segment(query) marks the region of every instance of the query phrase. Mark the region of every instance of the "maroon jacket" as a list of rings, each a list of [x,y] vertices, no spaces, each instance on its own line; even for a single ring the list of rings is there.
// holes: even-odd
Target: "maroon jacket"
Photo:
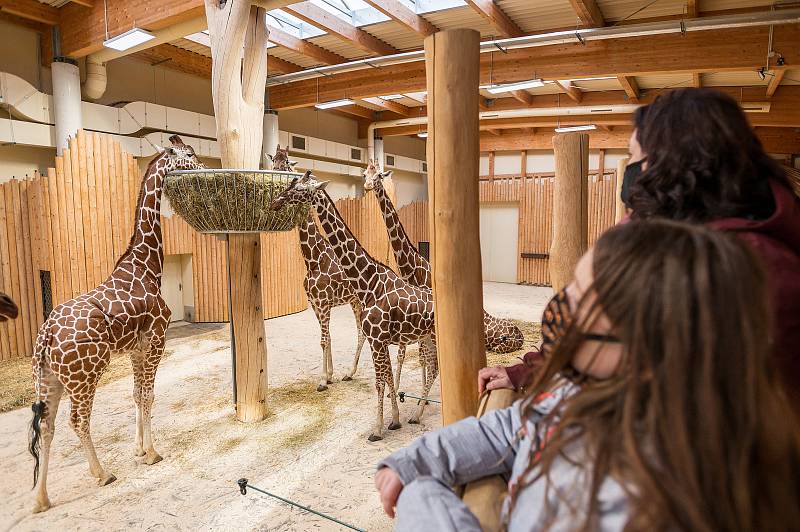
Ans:
[[[774,181],[771,185],[776,206],[774,213],[767,220],[749,220],[745,218],[728,218],[708,222],[710,227],[721,230],[735,232],[743,241],[747,242],[761,259],[766,267],[775,323],[775,355],[779,370],[784,380],[786,391],[796,406],[800,404],[800,199],[788,188]],[[537,352],[525,354],[524,363],[507,368],[510,380],[518,390],[530,383],[534,368],[541,362],[541,355]]]

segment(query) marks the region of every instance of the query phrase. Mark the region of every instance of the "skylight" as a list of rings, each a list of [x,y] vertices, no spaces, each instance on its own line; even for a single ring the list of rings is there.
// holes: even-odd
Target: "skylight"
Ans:
[[[466,2],[463,0],[411,0],[415,6],[415,10],[418,14],[422,14],[444,10],[458,7],[467,6]]]
[[[367,3],[363,0],[307,0],[312,4],[319,7],[351,25],[358,27],[390,20],[388,16],[385,15]]]
[[[267,12],[267,24],[280,29],[298,38],[305,39],[327,34],[326,32],[317,27],[307,23],[292,15],[280,9],[275,9]]]

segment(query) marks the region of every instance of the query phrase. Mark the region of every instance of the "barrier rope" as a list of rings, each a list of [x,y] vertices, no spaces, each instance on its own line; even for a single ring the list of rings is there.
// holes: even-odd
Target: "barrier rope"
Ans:
[[[429,403],[434,403],[441,404],[441,401],[439,400],[432,399],[428,397],[420,397],[413,395],[407,393],[401,390],[398,394],[399,400],[401,403],[405,403],[405,398],[416,399],[418,400],[418,405],[420,401],[425,401]]]
[[[237,481],[242,496],[247,494],[247,488],[252,489],[282,502],[298,508],[338,524],[349,529],[359,532],[366,532],[365,530],[361,529],[330,516],[312,509],[308,507],[284,498],[252,485],[249,485],[247,478],[242,478]]]

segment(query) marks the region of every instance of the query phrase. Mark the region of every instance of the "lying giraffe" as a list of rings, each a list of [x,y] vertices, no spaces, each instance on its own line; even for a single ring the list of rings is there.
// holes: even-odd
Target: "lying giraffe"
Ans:
[[[361,318],[361,306],[355,292],[353,284],[343,272],[329,243],[319,232],[311,212],[299,228],[299,236],[300,246],[306,268],[306,275],[304,279],[304,286],[309,303],[317,318],[321,329],[322,367],[323,374],[316,391],[325,391],[333,378],[333,365],[330,332],[330,317],[332,308],[346,304],[351,305],[356,320],[358,339],[351,371],[342,378],[343,382],[351,380],[357,371],[358,363],[365,338],[360,326]],[[296,162],[289,160],[288,149],[283,149],[278,145],[274,156],[268,155],[275,171],[295,171]]]
[[[389,349],[390,344],[425,342],[434,353],[433,343],[434,325],[433,300],[429,291],[406,282],[385,265],[377,261],[368,254],[349,230],[333,202],[324,189],[326,184],[314,180],[308,170],[303,177],[293,180],[288,187],[272,204],[272,209],[278,209],[287,204],[311,203],[315,209],[323,229],[344,271],[356,283],[356,293],[362,305],[363,311],[361,327],[371,347],[376,376],[376,388],[378,399],[376,423],[368,439],[373,442],[382,439],[383,423],[383,404],[385,389],[389,388],[392,412],[392,420],[388,428],[392,430],[400,428],[398,404],[394,386]],[[426,406],[423,400],[409,423],[418,423]],[[427,375],[425,387],[434,381],[436,374]]]
[[[17,306],[14,302],[9,296],[4,293],[0,292],[0,322],[4,322],[10,319],[12,320],[17,318],[19,310]]]
[[[151,466],[163,459],[152,446],[151,415],[155,374],[164,350],[166,330],[172,315],[161,295],[161,281],[164,255],[160,215],[162,188],[166,174],[173,170],[203,168],[191,147],[183,144],[179,137],[172,136],[172,146],[162,151],[151,161],[140,187],[133,234],[128,247],[105,282],[89,292],[57,306],[40,328],[32,360],[33,382],[36,396],[29,449],[35,460],[34,484],[37,488],[34,513],[47,510],[51,505],[46,488],[49,456],[59,402],[65,390],[70,399],[70,424],[81,442],[93,476],[102,487],[117,479],[104,469],[97,457],[90,433],[90,418],[97,384],[113,353],[130,353],[134,376],[134,401],[136,405],[135,455]]]
[[[391,171],[380,173],[371,160],[364,173],[365,179],[364,187],[366,191],[374,190],[382,211],[388,235],[394,254],[400,276],[409,283],[430,289],[432,285],[432,272],[430,263],[415,247],[406,233],[396,210],[383,185],[383,179],[392,175]],[[484,310],[483,315],[486,349],[499,353],[509,353],[522,348],[524,338],[520,329],[509,320],[501,319],[491,315]],[[398,368],[398,386],[400,369]]]

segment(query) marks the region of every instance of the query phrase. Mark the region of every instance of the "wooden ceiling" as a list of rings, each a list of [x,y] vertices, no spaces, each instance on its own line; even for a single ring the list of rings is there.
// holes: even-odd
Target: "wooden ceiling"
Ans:
[[[553,45],[481,55],[481,84],[512,82],[535,77],[554,82],[542,91],[518,91],[480,100],[483,110],[646,103],[671,85],[656,80],[677,74],[686,75],[686,86],[701,86],[704,78],[717,79],[721,73],[754,73],[765,65],[770,28],[752,27]],[[765,0],[708,0],[715,11],[703,11],[703,0],[689,0],[683,14],[663,10],[656,16],[647,16],[647,10],[626,21],[619,14],[630,8],[649,5],[643,0],[634,6],[626,0],[465,0],[467,5],[444,12],[418,14],[400,0],[364,0],[390,20],[358,27],[314,3],[285,0],[254,0],[256,4],[269,9],[278,8],[327,34],[307,39],[271,27],[269,72],[294,73],[309,65],[338,64],[359,57],[377,57],[416,47],[425,36],[455,24],[459,18],[478,28],[485,36],[512,37],[530,34],[540,6],[543,20],[552,12],[550,30],[561,30],[570,13],[580,27],[595,27],[665,19],[770,10]],[[204,16],[204,0],[107,0],[107,15],[102,0],[77,0],[58,8],[33,0],[0,0],[0,17],[40,30],[47,40],[51,26],[60,26],[62,54],[78,58],[100,50],[107,33],[114,36],[135,26],[154,31]],[[331,75],[320,78],[270,86],[270,104],[277,110],[311,106],[316,102],[348,97],[357,101],[352,107],[340,109],[364,125],[372,121],[425,115],[424,105],[408,98],[396,101],[378,99],[382,95],[425,92],[424,63],[418,62]],[[743,101],[770,101],[770,112],[748,114],[754,126],[768,131],[773,143],[784,149],[791,147],[800,129],[800,25],[776,25],[772,31],[772,47],[783,56],[784,67],[771,66],[762,84],[729,84],[716,87]],[[517,149],[526,137],[531,145],[543,144],[555,125],[553,119],[533,118],[482,121],[482,143]],[[203,47],[182,39],[133,54],[137,59],[203,77],[210,77],[211,61]],[[577,115],[559,123],[592,121],[600,128],[591,134],[597,143],[619,142],[629,128],[628,115]],[[586,78],[612,78],[603,89],[593,89],[578,80]],[[395,128],[382,134],[413,134],[416,130]]]

